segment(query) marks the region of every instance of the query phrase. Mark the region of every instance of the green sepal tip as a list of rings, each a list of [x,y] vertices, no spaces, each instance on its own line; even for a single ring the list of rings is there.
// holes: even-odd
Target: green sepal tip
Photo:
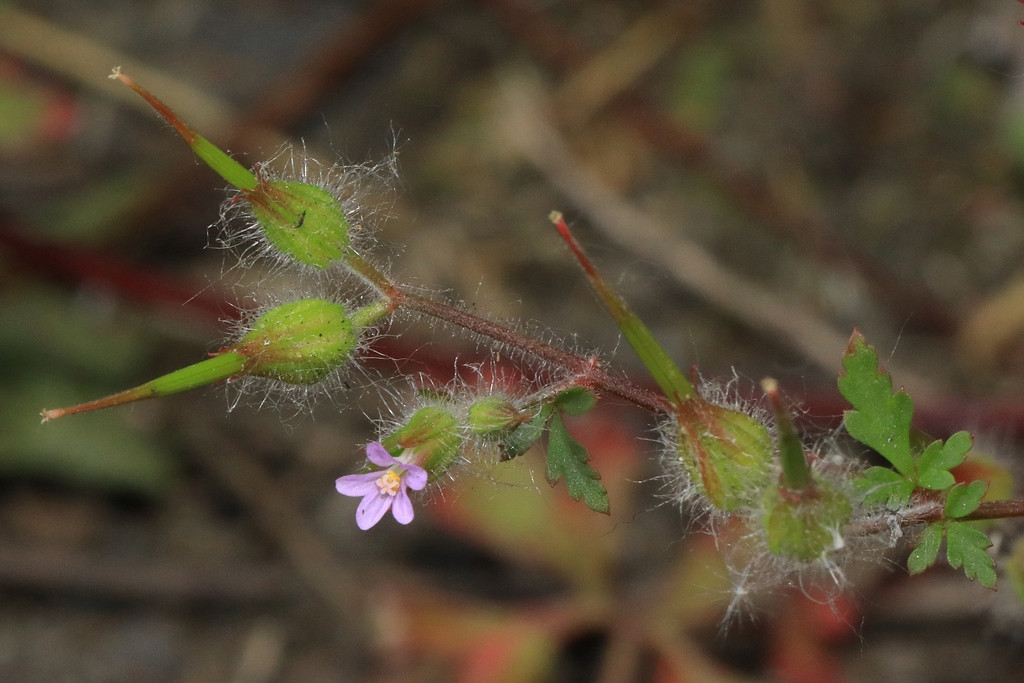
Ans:
[[[383,447],[395,457],[400,457],[407,451],[413,454],[412,461],[427,471],[430,481],[434,481],[448,470],[458,457],[462,443],[456,418],[445,408],[434,405],[428,405],[419,409],[401,426],[380,441]]]

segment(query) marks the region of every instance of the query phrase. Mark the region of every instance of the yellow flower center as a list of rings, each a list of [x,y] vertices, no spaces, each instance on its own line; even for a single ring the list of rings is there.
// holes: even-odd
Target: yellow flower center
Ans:
[[[389,469],[380,476],[375,482],[381,494],[393,496],[397,494],[399,490],[401,481],[400,475],[393,470]]]

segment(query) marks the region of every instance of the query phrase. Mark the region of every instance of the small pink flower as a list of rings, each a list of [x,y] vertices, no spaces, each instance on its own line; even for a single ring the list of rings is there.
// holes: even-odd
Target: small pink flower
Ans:
[[[406,463],[394,457],[378,442],[371,442],[366,446],[367,460],[385,469],[362,474],[347,475],[336,479],[336,490],[343,495],[363,498],[356,511],[357,526],[364,531],[373,527],[390,508],[395,519],[401,524],[408,524],[414,519],[414,511],[406,489],[423,490],[428,480],[427,471],[416,465]]]

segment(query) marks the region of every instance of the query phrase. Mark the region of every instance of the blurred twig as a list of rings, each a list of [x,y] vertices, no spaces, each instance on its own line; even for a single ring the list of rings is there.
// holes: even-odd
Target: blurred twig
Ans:
[[[840,235],[824,216],[789,201],[768,179],[734,167],[722,159],[712,139],[668,116],[632,83],[622,78],[630,72],[616,65],[615,54],[630,42],[630,32],[600,53],[592,54],[566,30],[554,24],[540,6],[528,0],[479,0],[527,48],[539,63],[564,79],[561,92],[553,98],[561,105],[581,89],[577,82],[584,77],[589,84],[604,81],[612,85],[601,92],[602,97],[588,99],[585,111],[593,115],[597,104],[607,103],[608,109],[659,153],[700,171],[738,204],[752,219],[786,237],[793,247],[834,268],[854,269],[864,279],[876,296],[884,298],[890,319],[939,332],[950,332],[956,327],[948,311],[936,304],[927,292],[887,270]],[[665,7],[638,21],[632,29],[641,35],[652,17],[678,23],[672,31],[665,29],[658,33],[658,41],[679,40],[697,31],[707,14],[705,3],[687,3],[682,9],[669,0]],[[568,122],[579,122],[570,105]],[[654,58],[661,51],[653,48],[648,56]],[[632,69],[635,76],[644,69]]]
[[[543,96],[522,80],[514,82],[510,78],[502,106],[505,128],[515,147],[604,234],[626,248],[658,264],[688,288],[740,321],[783,342],[830,374],[835,372],[848,338],[848,333],[836,329],[795,304],[787,303],[761,286],[728,269],[712,257],[703,247],[684,238],[656,217],[643,212],[618,195],[587,170],[582,160],[574,156],[565,142],[543,113],[547,110]],[[901,370],[898,377],[918,395],[936,395],[930,381]]]
[[[196,421],[189,423],[187,428],[194,442],[208,444],[207,457],[197,458],[197,463],[207,470],[245,506],[251,517],[274,543],[306,584],[335,614],[340,624],[354,624],[367,610],[361,599],[360,579],[351,572],[343,569],[329,545],[311,526],[305,516],[272,478],[255,461],[251,454],[242,452],[237,443],[209,425]]]
[[[663,59],[678,43],[689,30],[684,18],[689,12],[676,3],[669,3],[641,17],[606,48],[570,74],[561,87],[557,97],[557,110],[564,115],[567,124],[583,122],[636,85],[637,79]]]
[[[159,306],[177,315],[188,314],[204,325],[235,314],[226,297],[209,288],[202,288],[198,283],[185,281],[178,275],[164,274],[149,268],[125,263],[108,254],[80,247],[69,247],[41,243],[24,236],[29,232],[0,212],[0,251],[8,253],[18,268],[28,268],[39,274],[78,286],[86,285],[108,289],[116,293],[119,297],[132,300],[148,306]]]
[[[71,29],[62,27],[37,15],[8,5],[0,10],[0,48],[29,63],[42,67],[79,86],[97,91],[134,109],[150,112],[149,105],[128,89],[106,78],[113,67],[122,66],[135,78],[169,102],[173,102],[177,113],[205,136],[215,140],[230,134],[236,116],[229,105],[163,70],[149,66],[132,57]],[[270,146],[278,145],[281,137],[267,129],[253,136],[279,141]]]
[[[438,4],[442,0],[379,0],[370,3],[360,14],[339,23],[320,47],[312,51],[301,66],[265,89],[268,97],[258,100],[252,111],[244,116],[244,126],[264,126],[285,129],[308,117],[323,98],[339,90],[345,81],[359,70],[369,57]]]
[[[300,66],[254,95],[252,107],[237,112],[224,102],[126,54],[120,53],[69,29],[63,28],[32,14],[8,6],[0,9],[0,47],[31,63],[41,65],[73,83],[101,91],[136,108],[148,110],[148,105],[126,88],[115,85],[105,77],[114,66],[123,65],[133,78],[166,101],[191,127],[224,149],[277,150],[289,141],[284,131],[312,113],[318,102],[335,91],[379,49],[436,4],[439,0],[380,0],[367,6],[360,14],[340,21],[318,48],[312,50]],[[129,207],[126,234],[144,234],[152,241],[154,232],[131,229],[156,223],[171,224],[166,218],[191,205],[187,198],[209,186],[208,176],[195,173],[195,164],[183,154],[182,163],[168,172],[164,182],[139,205]]]
[[[48,593],[63,592],[96,595],[115,599],[167,603],[208,603],[212,601],[226,601],[249,605],[261,602],[281,600],[295,596],[297,587],[290,579],[289,573],[282,566],[238,565],[187,563],[175,558],[133,559],[96,555],[54,547],[40,548],[14,546],[6,542],[0,550],[0,585]]]

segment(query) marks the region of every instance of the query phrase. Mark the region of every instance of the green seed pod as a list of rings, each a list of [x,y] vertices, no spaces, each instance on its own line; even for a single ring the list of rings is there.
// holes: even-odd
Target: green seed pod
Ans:
[[[685,471],[700,493],[713,506],[728,513],[752,502],[752,493],[763,487],[774,455],[772,440],[765,426],[756,419],[742,412],[710,403],[697,396],[676,407],[676,454]]]
[[[808,488],[796,491],[782,487],[770,487],[765,496],[765,514],[763,524],[770,552],[775,555],[803,561],[813,561],[827,551],[841,544],[837,533],[850,518],[852,510],[851,502],[841,490],[826,481],[814,481]]]
[[[390,308],[384,300],[366,305],[349,315],[343,305],[320,299],[306,299],[281,305],[263,314],[238,343],[215,354],[210,358],[160,377],[137,387],[101,399],[63,408],[42,411],[44,421],[72,414],[91,411],[141,400],[166,396],[217,382],[247,375],[274,379],[293,384],[310,385],[323,381],[332,372],[350,360],[357,347],[361,331],[390,313]]]
[[[269,242],[286,256],[306,264],[322,269],[341,257],[349,244],[349,224],[341,203],[327,190],[319,186],[300,181],[272,180],[257,176],[193,130],[176,116],[169,107],[117,68],[111,76],[133,89],[141,96],[179,133],[196,155],[226,180],[241,191],[241,195],[250,205],[254,218]]]
[[[349,224],[341,203],[327,190],[316,185],[299,181],[273,180],[261,180],[255,189],[243,192],[243,197],[250,203],[253,215],[267,240],[284,255],[299,262],[322,269],[342,257],[349,244]]]
[[[473,434],[486,437],[491,436],[498,437],[514,429],[530,419],[530,415],[521,413],[518,409],[505,398],[498,396],[488,396],[471,403],[469,410],[469,427]]]
[[[427,470],[430,480],[435,480],[447,470],[458,456],[461,444],[456,418],[447,410],[438,406],[428,405],[419,409],[409,418],[407,422],[381,441],[383,447],[397,457],[405,452],[411,452],[416,455],[414,463]]]
[[[244,374],[274,379],[297,385],[310,385],[318,383],[350,359],[358,344],[358,334],[343,305],[321,299],[306,299],[279,305],[260,316],[250,330],[230,351],[236,351],[247,359]]]

